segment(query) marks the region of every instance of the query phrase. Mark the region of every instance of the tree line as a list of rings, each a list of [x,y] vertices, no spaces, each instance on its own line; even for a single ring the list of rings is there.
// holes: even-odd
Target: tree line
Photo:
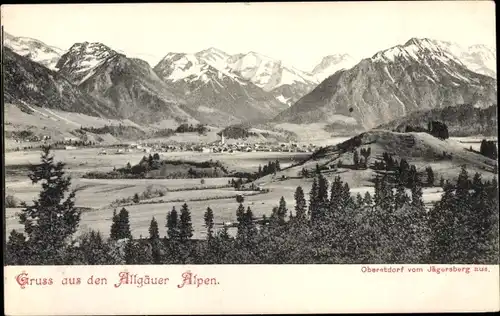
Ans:
[[[352,196],[349,185],[338,176],[330,181],[320,172],[314,176],[307,200],[303,187],[297,187],[294,194],[295,205],[289,208],[283,196],[268,216],[256,217],[248,204],[245,208],[244,198],[240,197],[235,204],[236,234],[231,234],[227,225],[215,230],[214,219],[217,211],[208,207],[204,215],[206,238],[193,241],[193,229],[190,210],[187,204],[182,205],[180,215],[175,208],[166,212],[163,234],[156,219],[151,219],[148,238],[138,238],[132,234],[126,208],[114,213],[110,230],[110,238],[106,239],[99,232],[93,231],[73,239],[80,220],[80,214],[74,207],[74,193],[68,194],[70,179],[64,175],[62,163],[54,163],[44,150],[41,164],[33,167],[30,177],[32,181],[45,183],[38,199],[30,206],[25,205],[19,219],[24,225],[24,234],[12,230],[7,244],[6,264],[189,264],[240,263],[292,264],[323,263],[352,264],[429,263],[498,264],[498,184],[496,179],[483,180],[477,172],[471,179],[464,165],[455,182],[445,181],[443,197],[430,208],[424,205],[422,187],[417,181],[408,189],[402,182],[392,185],[387,173],[375,178],[373,195],[368,192]]]
[[[490,141],[483,139],[480,146],[480,154],[489,158],[494,159],[496,160],[498,157],[498,152],[496,143],[494,141]]]
[[[408,125],[405,128],[405,132],[425,132],[437,138],[444,139],[450,138],[449,137],[448,127],[445,123],[438,121],[428,121],[427,128],[428,129],[422,128],[424,127]]]

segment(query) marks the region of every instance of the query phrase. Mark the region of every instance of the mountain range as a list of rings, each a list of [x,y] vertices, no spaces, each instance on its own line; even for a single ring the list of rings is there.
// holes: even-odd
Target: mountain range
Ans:
[[[186,122],[198,122],[181,108],[185,103],[184,99],[178,95],[174,88],[168,85],[160,79],[147,62],[136,58],[129,58],[100,43],[84,43],[75,43],[59,60],[56,67],[61,75],[67,78],[84,92],[106,102],[118,112],[121,118],[129,119],[145,124],[155,123],[161,121],[166,121],[172,124]]]
[[[278,101],[272,94],[268,93],[249,80],[244,79],[221,67],[217,68],[219,61],[217,51],[210,52],[204,51],[196,54],[174,53],[168,53],[153,69],[163,81],[179,93],[183,97],[187,100],[186,111],[202,122],[215,125],[223,125],[228,122],[239,123],[246,121],[257,121],[274,116],[288,106]]]
[[[5,62],[7,76],[5,94],[12,103],[30,103],[34,105],[58,107],[64,110],[127,119],[146,125],[161,122],[171,125],[188,122],[222,126],[247,122],[259,122],[307,124],[325,123],[334,128],[349,130],[366,130],[416,112],[461,104],[470,104],[476,107],[486,107],[496,103],[496,61],[495,50],[483,45],[464,47],[449,42],[414,38],[403,44],[379,52],[359,62],[347,54],[326,55],[312,71],[302,71],[280,61],[255,52],[232,55],[214,47],[195,53],[169,52],[153,67],[141,59],[128,57],[101,43],[76,43],[67,50],[58,49],[35,39],[14,36],[4,33],[5,54],[10,62]],[[59,91],[59,102],[50,102],[56,95],[47,91]],[[75,106],[75,99],[80,99],[79,104]]]
[[[460,104],[470,104],[480,107],[486,107],[497,103],[496,92],[496,79],[473,71],[456,54],[449,51],[445,43],[428,39],[411,38],[408,42],[377,53],[370,58],[365,58],[352,68],[339,71],[325,80],[291,107],[287,109],[274,118],[274,122],[286,122],[300,124],[306,124],[322,122],[329,123],[337,122],[369,129],[419,110],[426,110]]]
[[[4,102],[16,104],[22,106],[35,106],[52,109],[56,109],[103,117],[115,117],[119,114],[106,103],[83,92],[60,74],[45,67],[33,61],[26,57],[14,53],[10,48],[4,47],[3,51],[4,71]]]

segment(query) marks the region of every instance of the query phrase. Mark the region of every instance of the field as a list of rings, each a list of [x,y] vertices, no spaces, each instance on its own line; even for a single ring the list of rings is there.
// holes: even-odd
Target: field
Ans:
[[[117,199],[131,198],[135,193],[141,194],[148,189],[165,191],[165,195],[142,200],[138,204],[128,203],[126,207],[130,214],[130,224],[134,236],[147,236],[149,224],[153,216],[159,221],[161,236],[166,235],[165,220],[167,213],[175,206],[178,210],[185,201],[191,209],[195,238],[203,238],[205,233],[203,225],[203,214],[208,206],[214,210],[216,228],[220,228],[223,223],[234,222],[237,205],[235,198],[239,193],[245,195],[245,207],[250,206],[256,217],[269,216],[273,207],[277,205],[282,195],[285,199],[290,210],[294,208],[294,192],[297,186],[302,186],[307,196],[311,186],[311,179],[299,179],[295,178],[302,167],[289,169],[279,173],[275,176],[269,175],[255,181],[261,187],[270,192],[236,191],[227,185],[231,178],[205,178],[203,185],[200,179],[157,179],[153,180],[137,179],[85,179],[80,176],[89,171],[110,171],[115,167],[123,167],[128,162],[135,165],[145,153],[137,152],[114,154],[108,150],[109,155],[97,155],[100,149],[90,148],[73,150],[58,150],[54,152],[55,160],[67,163],[68,172],[72,177],[73,188],[77,190],[76,205],[88,208],[82,215],[79,232],[83,232],[91,228],[100,230],[104,235],[108,235],[113,209],[123,207],[119,205],[110,205]],[[198,161],[219,160],[231,171],[255,172],[259,165],[263,165],[270,161],[279,160],[282,168],[309,157],[309,153],[264,152],[223,154],[190,152],[176,152],[172,153],[160,153],[161,159],[180,159]],[[9,152],[5,154],[6,172],[6,193],[15,196],[16,200],[29,202],[38,196],[39,186],[33,185],[27,177],[28,164],[38,163],[40,153],[36,151],[27,152]],[[371,170],[352,170],[341,168],[334,174],[325,174],[329,179],[338,174],[350,185],[352,195],[369,193],[373,194],[373,187]],[[449,161],[427,162],[410,157],[409,161],[422,169],[430,164],[437,174],[449,177],[456,176],[458,168],[456,164]],[[22,229],[15,214],[21,208],[7,208],[6,213],[7,234],[13,229]],[[434,187],[423,189],[425,203],[430,203],[439,199],[442,192],[441,188]],[[467,147],[473,140],[462,139],[462,146]],[[466,151],[461,147],[455,151],[467,156]],[[281,181],[281,174],[287,175],[288,179]],[[316,162],[305,164],[312,168]],[[450,140],[454,145],[457,149],[458,142]],[[378,150],[376,146],[372,145],[375,154]],[[346,156],[343,161],[353,159]],[[337,143],[343,139],[338,137]]]
[[[36,135],[42,135],[49,136],[54,140],[62,140],[66,137],[76,137],[71,133],[82,126],[89,127],[102,127],[106,125],[119,125],[132,126],[141,129],[143,128],[129,120],[117,120],[94,117],[78,113],[68,112],[37,107],[27,106],[33,112],[30,114],[21,111],[19,107],[12,104],[5,104],[4,108],[5,122],[5,132],[26,130],[31,132]],[[13,139],[5,138],[5,149],[11,149],[17,147],[36,145],[38,144],[28,142],[16,143]],[[118,140],[110,134],[98,135],[90,133],[91,137],[100,138],[104,144],[111,144],[118,143]]]
[[[273,206],[277,204],[281,195],[285,196],[290,204],[292,203],[295,186],[278,188],[274,191],[263,194],[253,191],[236,191],[227,185],[231,178],[205,178],[203,185],[200,179],[133,179],[83,179],[82,175],[90,171],[110,171],[115,167],[123,167],[128,162],[135,165],[145,154],[140,152],[120,154],[96,155],[101,149],[89,148],[73,150],[54,150],[55,160],[67,163],[67,169],[72,178],[72,186],[76,191],[76,206],[90,208],[83,213],[80,228],[80,233],[90,228],[99,229],[104,235],[108,235],[113,209],[121,206],[112,207],[111,203],[117,199],[130,198],[136,193],[140,194],[148,189],[166,191],[164,196],[141,201],[139,205],[125,206],[130,212],[131,227],[135,236],[146,235],[152,216],[156,218],[163,228],[167,212],[174,206],[179,209],[185,200],[191,209],[196,238],[204,234],[203,221],[203,214],[209,205],[214,210],[216,223],[235,221],[235,212],[237,205],[235,198],[238,194],[247,195],[245,204],[250,206],[257,216],[270,213]],[[309,154],[301,153],[264,152],[220,154],[189,152],[175,152],[173,153],[160,153],[161,159],[180,159],[196,161],[219,160],[232,171],[256,172],[259,166],[265,164],[269,161],[279,160],[281,165],[285,167],[298,160],[307,158]],[[27,176],[28,166],[39,162],[40,153],[36,151],[8,152],[5,157],[6,165],[6,194],[11,194],[19,201],[29,202],[37,197],[40,187],[31,183]],[[12,229],[21,229],[15,215],[21,208],[7,208],[6,213],[7,234]],[[164,203],[157,203],[162,199]]]
[[[471,146],[473,150],[479,151],[480,149],[481,141],[484,139],[494,141],[498,144],[497,139],[493,137],[478,138],[474,137],[450,137],[450,139],[454,140],[461,144],[464,147],[468,149],[469,149]]]

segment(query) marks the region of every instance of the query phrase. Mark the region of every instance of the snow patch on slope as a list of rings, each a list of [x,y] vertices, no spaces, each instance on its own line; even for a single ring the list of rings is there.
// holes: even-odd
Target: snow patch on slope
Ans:
[[[11,35],[7,33],[3,33],[5,34],[4,41],[4,45],[9,48],[16,53],[42,65],[52,70],[56,70],[56,65],[60,57],[64,54],[64,50],[53,46],[50,46],[38,40],[32,38],[24,37],[16,37]]]

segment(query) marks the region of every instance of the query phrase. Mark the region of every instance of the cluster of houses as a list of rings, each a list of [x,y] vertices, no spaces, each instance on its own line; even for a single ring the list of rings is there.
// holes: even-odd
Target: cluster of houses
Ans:
[[[223,136],[220,141],[207,144],[193,143],[179,143],[175,144],[159,143],[149,143],[145,142],[115,145],[115,148],[111,148],[103,149],[98,152],[99,155],[114,154],[124,154],[134,152],[142,152],[147,154],[157,152],[185,152],[189,151],[207,153],[224,153],[247,152],[313,152],[318,149],[317,145],[313,144],[281,143],[249,143],[243,142],[225,143]],[[56,142],[56,148],[62,145],[65,150],[74,150],[81,146],[86,146],[95,145],[95,143],[81,141],[77,138],[65,137],[63,141]],[[44,138],[43,141],[49,140],[51,138]]]
[[[217,143],[204,146],[197,146],[195,150],[203,152],[222,153],[245,152],[312,152],[317,149],[316,145],[312,144],[305,144],[301,145],[294,143],[282,143],[278,144],[260,143],[244,143],[224,144]]]
[[[13,140],[17,143],[30,142],[37,142],[46,141],[51,139],[51,136],[49,135],[37,136],[39,135],[30,135],[25,137],[21,139],[17,138]]]
[[[271,144],[267,143],[243,143],[245,142],[229,144],[221,142],[215,142],[210,144],[157,144],[159,143],[151,144],[144,143],[140,144],[129,144],[127,149],[118,149],[116,153],[121,153],[133,151],[137,151],[146,153],[157,152],[183,152],[188,151],[208,153],[223,153],[246,152],[312,152],[316,150],[317,146],[313,144],[305,144],[301,145],[294,143]]]

